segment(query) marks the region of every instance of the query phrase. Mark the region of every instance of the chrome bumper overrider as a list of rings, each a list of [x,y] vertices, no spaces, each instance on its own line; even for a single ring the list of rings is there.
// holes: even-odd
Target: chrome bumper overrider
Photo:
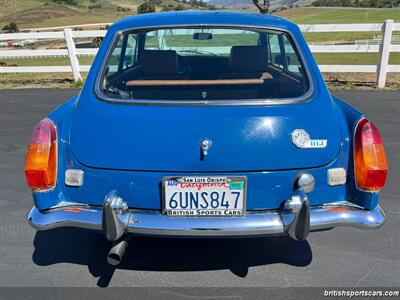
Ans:
[[[141,235],[180,236],[249,236],[283,234],[288,233],[294,221],[293,212],[285,210],[248,211],[245,217],[169,217],[156,210],[134,210],[128,209],[121,213],[115,214],[112,222],[120,224],[121,228],[106,228],[111,232],[111,236],[105,236],[110,240],[116,240],[121,237],[120,229],[124,233],[131,233]],[[316,230],[340,226],[346,226],[371,229],[380,227],[385,221],[385,215],[380,205],[371,210],[365,210],[346,201],[333,204],[309,208],[309,230]],[[35,206],[31,209],[28,218],[30,224],[37,230],[46,230],[61,227],[76,227],[105,231],[106,224],[105,208],[99,207],[84,206],[76,204],[71,206],[53,208],[45,211],[39,211]]]

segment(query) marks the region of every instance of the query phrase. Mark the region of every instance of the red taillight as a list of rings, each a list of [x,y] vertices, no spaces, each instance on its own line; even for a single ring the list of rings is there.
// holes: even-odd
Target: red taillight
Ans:
[[[56,182],[57,160],[57,134],[55,125],[51,120],[46,118],[38,123],[33,132],[27,153],[25,167],[25,173],[28,185],[35,190],[42,190],[54,187]]]
[[[359,121],[355,132],[354,149],[354,155],[355,175],[357,187],[363,190],[372,191],[379,191],[384,187],[386,180],[388,169],[386,155],[383,143],[379,132],[375,124],[364,118]]]

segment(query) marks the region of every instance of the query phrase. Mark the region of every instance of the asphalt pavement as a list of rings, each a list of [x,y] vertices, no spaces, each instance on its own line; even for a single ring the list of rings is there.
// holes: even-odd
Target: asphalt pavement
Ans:
[[[106,255],[110,246],[100,234],[72,229],[60,229],[44,232],[37,232],[27,224],[26,216],[33,203],[30,191],[25,183],[23,169],[26,149],[34,125],[49,112],[75,94],[76,90],[21,89],[17,90],[0,90],[0,287],[99,286],[170,287],[317,287],[327,286],[348,287],[400,287],[400,163],[399,159],[400,141],[400,91],[336,91],[335,94],[366,113],[377,125],[383,135],[388,155],[390,171],[387,188],[382,193],[381,203],[387,214],[387,222],[381,229],[369,231],[351,228],[336,228],[328,231],[311,233],[306,242],[296,242],[288,238],[220,239],[178,239],[134,238],[126,253],[123,263],[115,269],[106,264]]]

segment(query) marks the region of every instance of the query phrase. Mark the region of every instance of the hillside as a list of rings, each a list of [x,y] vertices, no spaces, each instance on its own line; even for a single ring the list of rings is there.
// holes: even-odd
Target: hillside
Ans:
[[[252,0],[211,0],[207,2],[210,3],[217,6],[217,7],[236,8],[247,8],[254,9],[254,4],[253,6]],[[309,5],[314,1],[312,0],[272,0],[271,5],[272,9],[278,9],[284,7],[300,7],[304,6]]]
[[[18,23],[19,28],[47,27],[52,26],[73,25],[87,23],[97,23],[112,22],[128,15],[136,14],[137,7],[147,0],[94,0],[75,0],[0,0],[0,26],[12,22]],[[251,0],[202,0],[208,4],[214,5],[221,9],[225,7],[226,9],[237,10],[257,11]],[[182,8],[187,9],[204,9],[204,7],[189,3],[194,1],[164,0],[153,0],[156,4],[157,11],[176,8],[178,5]],[[314,0],[272,0],[272,9],[277,9],[283,7],[300,7],[311,3]]]
[[[92,23],[100,23],[113,22],[126,16],[136,14],[137,7],[146,0],[97,0],[94,8],[89,8],[91,1],[87,0],[73,0],[75,5],[58,4],[54,1],[67,1],[65,0],[0,0],[0,29],[5,23],[16,22],[20,28],[36,28],[43,27],[72,25]],[[398,22],[400,21],[400,9],[375,9],[327,8],[300,7],[292,9],[281,11],[276,14],[289,19],[299,24],[338,23],[372,23],[381,22],[387,19],[393,19]],[[250,0],[211,0],[207,3],[225,3],[228,7],[226,9],[236,10],[257,11]],[[158,3],[156,7],[158,11],[168,8],[173,8],[180,4],[185,9],[201,9],[203,8],[174,0],[152,0]],[[306,5],[310,0],[273,0],[274,8],[281,4],[286,6],[290,3],[301,6]],[[248,6],[240,7],[240,3]]]
[[[112,21],[123,15],[118,13],[116,9],[112,12],[112,8],[107,1],[101,1],[102,8],[90,9],[80,6],[58,5],[52,1],[40,0],[0,0],[0,7],[3,7],[0,11],[0,24],[12,22],[17,23],[20,28],[33,27],[56,26],[58,25],[90,23],[95,22],[102,22],[106,19]],[[83,4],[83,1],[77,1],[78,4]]]
[[[0,25],[12,22],[17,23],[20,28],[42,27],[64,25],[72,25],[88,23],[95,23],[112,22],[126,16],[136,14],[138,6],[146,0],[95,0],[94,4],[92,0],[0,0]],[[182,9],[205,9],[202,6],[183,3],[177,0],[152,0],[156,3],[156,10],[158,11],[175,8],[179,5]]]
[[[306,8],[300,8],[287,10],[277,13],[278,15],[291,20],[298,24],[332,24],[361,23],[379,23],[391,18],[396,22],[400,22],[400,9],[373,9],[335,8],[314,8],[308,7]]]
[[[246,0],[211,0],[207,2],[217,6],[218,7],[237,8],[254,8],[254,5],[253,5],[251,0],[250,1]]]

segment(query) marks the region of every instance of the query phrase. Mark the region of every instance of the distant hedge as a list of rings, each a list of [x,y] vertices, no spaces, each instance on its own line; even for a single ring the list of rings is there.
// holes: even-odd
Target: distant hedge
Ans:
[[[52,2],[54,2],[58,4],[74,5],[78,4],[73,0],[52,0]]]
[[[156,11],[155,5],[153,1],[148,1],[139,5],[137,9],[137,13],[140,14],[148,13],[152,13]]]
[[[12,23],[7,24],[4,26],[3,26],[1,30],[4,32],[9,33],[15,33],[19,32],[19,29],[16,23],[12,22]]]

